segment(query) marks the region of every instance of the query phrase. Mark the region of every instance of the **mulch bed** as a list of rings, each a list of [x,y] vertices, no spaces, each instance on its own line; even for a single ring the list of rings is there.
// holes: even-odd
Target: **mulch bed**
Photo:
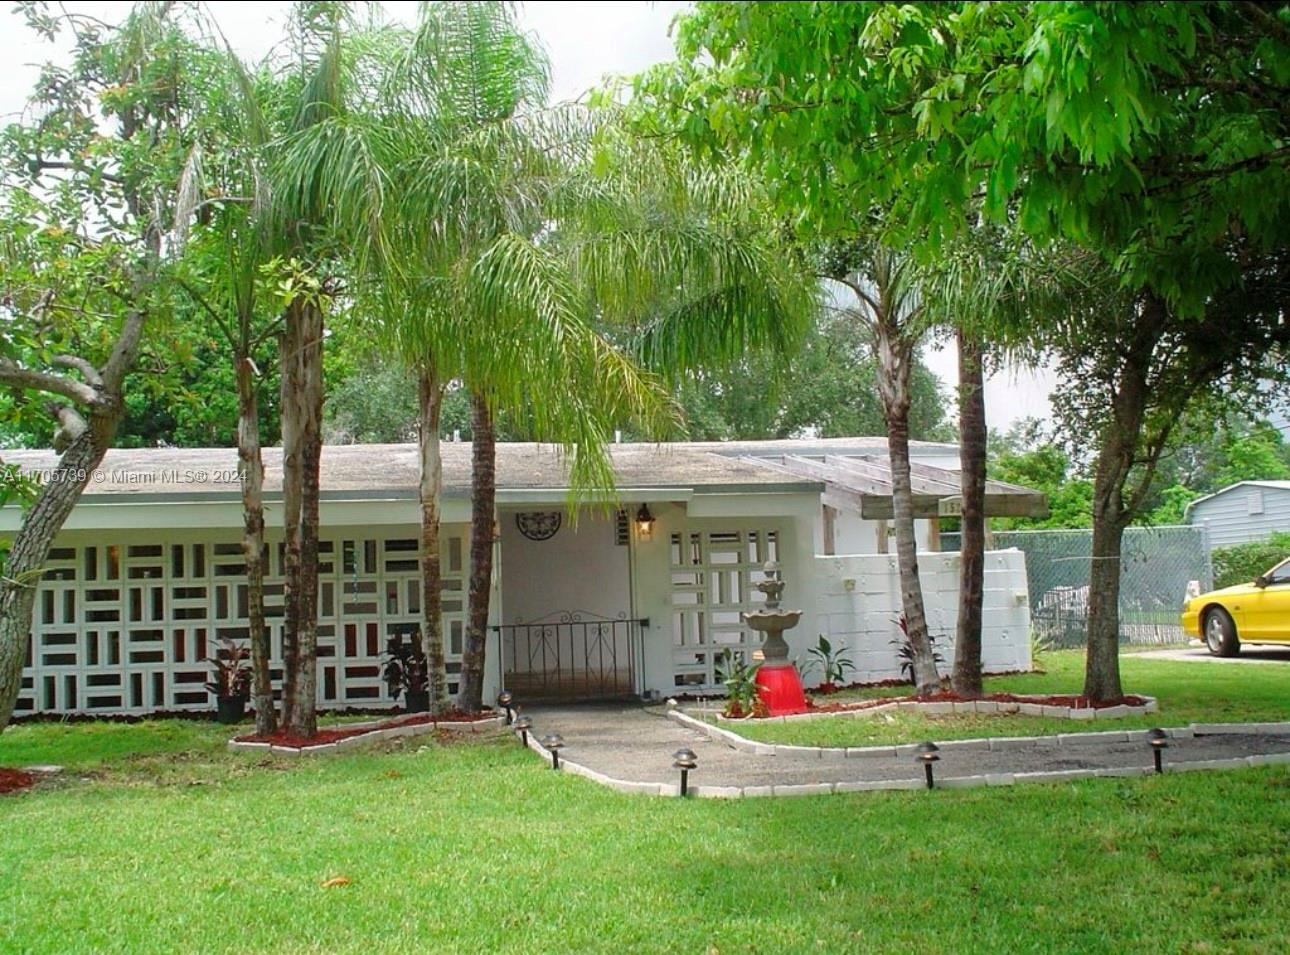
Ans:
[[[15,792],[31,787],[36,782],[36,776],[30,773],[14,769],[0,767],[0,794]]]
[[[423,714],[407,718],[392,719],[378,724],[358,727],[340,727],[320,729],[313,737],[302,738],[283,732],[267,735],[251,734],[235,737],[234,742],[268,743],[272,745],[302,749],[334,743],[340,740],[397,727],[426,725],[433,723],[458,723],[475,722],[494,718],[496,714],[489,710],[484,710],[477,714],[468,714],[452,709],[435,717]]]
[[[811,712],[842,712],[869,709],[897,702],[920,702],[924,703],[985,701],[1003,703],[1025,703],[1065,707],[1075,709],[1100,709],[1118,705],[1143,706],[1148,702],[1145,698],[1131,695],[1107,702],[1094,702],[1081,695],[1020,695],[1008,693],[998,693],[979,696],[966,696],[944,691],[926,697],[908,696],[880,698],[850,703],[830,703],[818,704],[808,699]]]

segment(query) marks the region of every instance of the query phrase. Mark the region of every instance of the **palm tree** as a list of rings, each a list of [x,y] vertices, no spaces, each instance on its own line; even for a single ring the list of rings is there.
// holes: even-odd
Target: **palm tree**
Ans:
[[[856,301],[840,308],[842,314],[855,322],[870,337],[878,363],[878,387],[887,424],[889,464],[892,486],[893,523],[901,588],[905,635],[912,651],[914,684],[920,697],[937,691],[940,680],[931,643],[919,575],[914,522],[909,444],[910,378],[920,343],[932,324],[924,286],[926,275],[912,256],[875,241],[859,241],[830,249],[825,256],[823,276],[847,288]]]
[[[271,647],[264,609],[265,525],[263,498],[264,472],[259,425],[259,370],[255,358],[281,330],[282,314],[265,315],[261,270],[271,257],[265,151],[272,137],[261,107],[261,95],[240,60],[228,49],[219,62],[222,68],[209,76],[207,94],[209,135],[192,149],[179,184],[176,212],[177,245],[185,248],[189,274],[177,274],[177,281],[212,321],[229,346],[235,372],[238,403],[238,467],[243,507],[243,546],[248,592],[247,608],[252,664],[252,692],[258,736],[273,733],[278,726],[270,674]]]
[[[683,369],[706,355],[732,355],[743,345],[791,336],[811,295],[783,280],[783,257],[766,247],[764,221],[736,214],[741,191],[710,176],[679,176],[674,165],[616,129],[612,114],[571,107],[545,111],[546,67],[535,42],[516,27],[510,8],[496,4],[430,4],[412,35],[386,29],[370,43],[368,103],[320,124],[293,144],[288,161],[303,167],[328,151],[336,161],[320,179],[345,234],[360,238],[355,253],[356,295],[370,295],[379,330],[419,380],[424,633],[435,705],[443,705],[442,634],[438,616],[439,410],[446,385],[459,380],[471,391],[475,426],[470,601],[459,706],[480,707],[491,566],[495,460],[490,425],[499,408],[520,419],[529,432],[564,446],[574,489],[611,489],[613,477],[606,445],[616,425],[635,418],[653,432],[675,420],[660,379],[642,370],[610,340],[638,337],[654,367]],[[686,330],[679,348],[667,342],[677,330]]]

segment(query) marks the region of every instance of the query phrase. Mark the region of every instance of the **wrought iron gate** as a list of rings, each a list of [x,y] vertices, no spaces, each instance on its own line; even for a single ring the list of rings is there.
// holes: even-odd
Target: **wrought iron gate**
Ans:
[[[499,634],[501,686],[524,699],[595,700],[630,698],[638,694],[637,676],[640,665],[642,628],[648,625],[648,619],[610,618],[576,611],[557,613],[533,622],[501,625],[491,628]]]

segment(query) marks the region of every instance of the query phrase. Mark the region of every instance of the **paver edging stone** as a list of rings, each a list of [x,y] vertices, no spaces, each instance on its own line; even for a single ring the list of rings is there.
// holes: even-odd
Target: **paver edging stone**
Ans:
[[[482,728],[501,725],[505,719],[499,715],[485,719],[472,721],[452,720],[390,726],[391,720],[374,721],[345,725],[344,730],[366,730],[354,735],[346,736],[332,742],[300,747],[257,741],[230,739],[227,745],[228,750],[235,752],[251,752],[267,750],[276,755],[327,755],[393,739],[423,735],[439,729],[445,729],[461,732],[477,732]],[[400,722],[420,718],[424,714],[408,714],[394,719]]]

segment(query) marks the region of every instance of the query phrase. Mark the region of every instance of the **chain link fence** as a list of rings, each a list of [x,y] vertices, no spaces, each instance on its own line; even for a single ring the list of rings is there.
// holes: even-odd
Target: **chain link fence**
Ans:
[[[1198,581],[1202,592],[1212,587],[1212,570],[1203,528],[1187,526],[1129,527],[1124,534],[1121,563],[1120,631],[1121,643],[1147,645],[1186,643],[1189,638],[1182,632],[1179,616],[1189,582]],[[1092,530],[1022,530],[993,533],[992,549],[1017,548],[1025,553],[1033,634],[1053,647],[1083,647],[1086,642]],[[960,545],[958,533],[942,533],[942,550],[957,551]]]

